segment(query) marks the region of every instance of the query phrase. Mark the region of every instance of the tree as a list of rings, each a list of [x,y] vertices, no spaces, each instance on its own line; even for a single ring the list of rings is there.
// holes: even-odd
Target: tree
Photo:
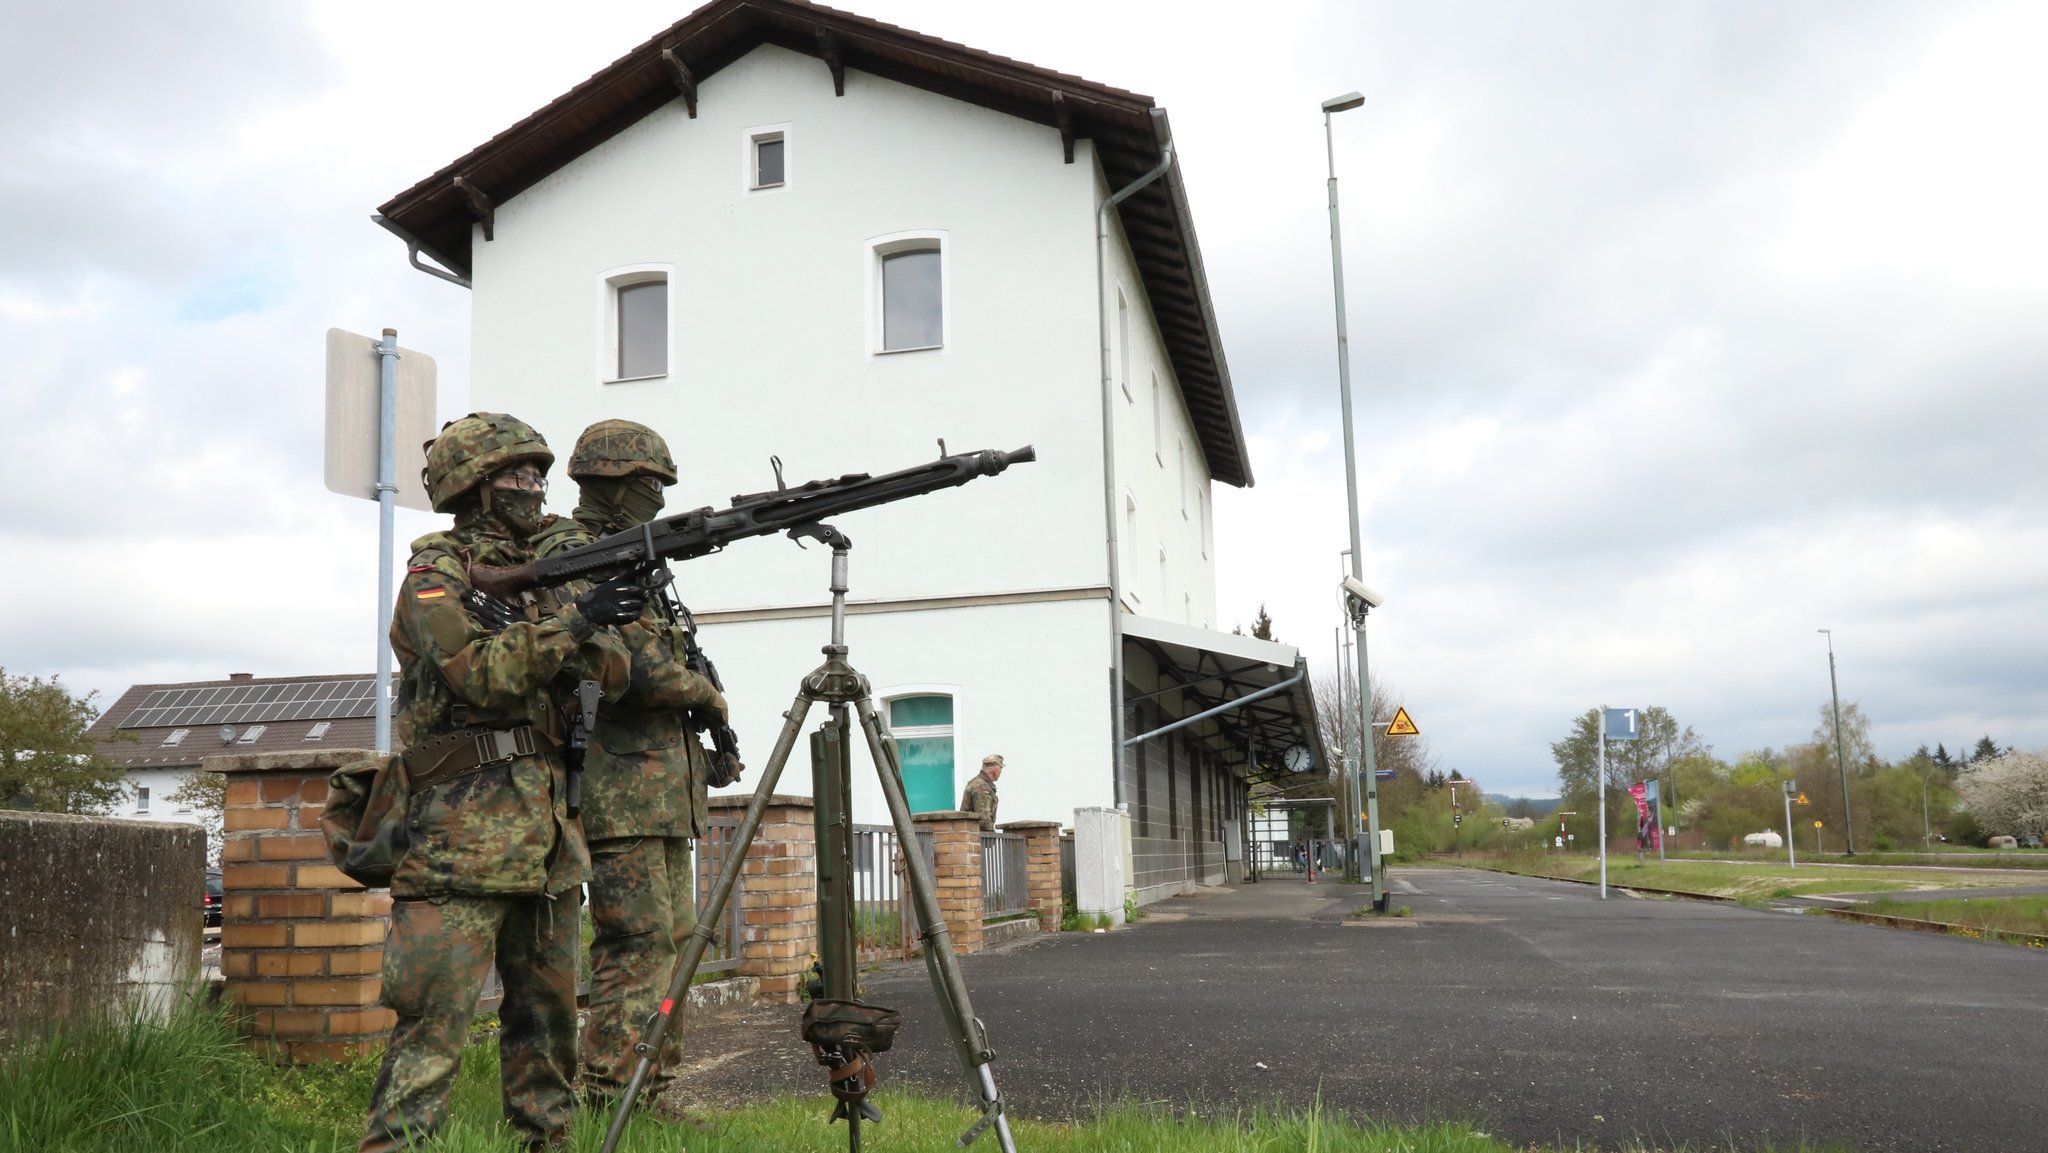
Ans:
[[[226,790],[226,777],[218,772],[195,771],[186,775],[179,785],[167,798],[172,804],[193,810],[207,836],[209,862],[218,864],[224,841],[223,820]]]
[[[1632,741],[1608,741],[1606,757],[1607,777],[1604,790],[1597,790],[1596,780],[1600,743],[1600,709],[1589,709],[1574,719],[1571,734],[1550,747],[1558,768],[1561,794],[1575,807],[1592,814],[1596,791],[1608,809],[1608,828],[1619,828],[1624,817],[1632,828],[1635,814],[1633,802],[1616,796],[1637,782],[1662,778],[1673,763],[1711,755],[1709,750],[1690,726],[1682,726],[1662,706],[1651,706],[1638,712],[1638,738]]]
[[[0,807],[70,813],[104,812],[129,793],[125,770],[100,754],[97,744],[86,732],[97,716],[92,693],[76,698],[54,677],[47,680],[30,676],[11,676],[0,668]]]
[[[1278,642],[1279,638],[1275,635],[1273,623],[1267,611],[1265,604],[1261,602],[1252,626],[1250,634],[1253,638],[1273,642]]]
[[[1875,748],[1870,736],[1870,721],[1862,712],[1858,703],[1851,701],[1842,708],[1843,739],[1840,752],[1846,757],[1848,772],[1855,773],[1860,767],[1869,765],[1875,758]],[[1814,731],[1813,740],[1832,758],[1836,752],[1833,709],[1831,702],[1819,706],[1820,723]]]
[[[2003,750],[1986,734],[1980,738],[1966,758],[1966,763],[1972,763],[1998,758],[2002,753],[2014,751],[2009,748]]]
[[[1938,743],[1931,758],[1936,765],[1953,775],[1956,770],[1955,761],[1945,748],[1945,744]]]
[[[1961,796],[1982,832],[1989,835],[2040,836],[2048,833],[2048,755],[2038,752],[2014,752],[1973,760],[1957,780]]]

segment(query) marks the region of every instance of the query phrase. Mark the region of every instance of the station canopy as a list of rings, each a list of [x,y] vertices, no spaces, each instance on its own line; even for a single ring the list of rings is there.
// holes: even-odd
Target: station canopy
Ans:
[[[1305,775],[1327,775],[1332,763],[1323,742],[1307,661],[1294,646],[1152,618],[1124,615],[1121,628],[1128,661],[1132,651],[1145,653],[1162,674],[1158,688],[1127,695],[1126,703],[1180,691],[1183,705],[1179,718],[1165,718],[1148,733],[1126,732],[1127,743],[1151,739],[1185,728],[1224,759],[1243,778],[1254,781],[1294,776],[1284,764],[1285,751],[1299,745],[1309,750],[1314,762]],[[1182,725],[1187,718],[1206,713],[1213,715],[1193,725]]]

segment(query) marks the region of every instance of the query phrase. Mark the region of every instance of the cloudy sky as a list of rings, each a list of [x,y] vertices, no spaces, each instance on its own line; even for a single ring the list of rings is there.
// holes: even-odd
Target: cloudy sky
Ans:
[[[1233,4],[864,0],[862,14],[1151,95],[1171,111],[1259,484],[1217,496],[1221,619],[1246,622],[1264,600],[1282,636],[1329,665],[1345,524],[1320,100],[1356,88],[1369,102],[1337,119],[1367,576],[1390,600],[1372,619],[1372,663],[1423,727],[1440,762],[1504,791],[1552,791],[1548,745],[1593,704],[1666,706],[1724,755],[1808,739],[1828,691],[1824,627],[1834,629],[1843,696],[1868,712],[1881,755],[1902,757],[1922,743],[2048,745],[2048,389],[2047,7],[1958,1],[1371,3]],[[467,294],[406,268],[402,246],[367,220],[375,205],[549,100],[688,11],[683,4],[261,3],[173,5],[27,0],[0,31],[0,480],[13,505],[0,523],[0,665],[113,697],[133,682],[368,669],[376,639],[374,506],[324,492],[320,459],[323,330],[392,328],[440,362],[442,416],[468,410]],[[403,512],[400,541],[436,522]]]

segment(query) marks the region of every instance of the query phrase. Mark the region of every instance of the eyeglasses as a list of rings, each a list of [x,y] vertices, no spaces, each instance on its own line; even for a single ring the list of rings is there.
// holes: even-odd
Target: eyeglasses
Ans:
[[[494,488],[542,492],[546,492],[546,479],[544,473],[538,467],[529,464],[516,466],[502,470],[492,476],[491,483]]]
[[[632,478],[650,491],[658,494],[663,492],[665,485],[661,477],[650,475],[642,475]]]

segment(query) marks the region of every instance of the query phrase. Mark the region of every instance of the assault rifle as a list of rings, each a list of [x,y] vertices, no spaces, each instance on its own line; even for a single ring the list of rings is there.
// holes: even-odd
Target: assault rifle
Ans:
[[[673,593],[673,575],[667,573],[664,565],[661,571],[662,587],[659,591],[660,601],[666,613],[680,629],[684,651],[682,655],[685,667],[707,680],[716,691],[723,695],[725,688],[713,662],[697,643],[695,618]],[[725,787],[739,780],[744,767],[739,755],[737,736],[726,721],[718,720],[706,726],[714,746],[706,782],[712,787]]]
[[[1015,463],[1035,461],[1035,450],[1029,445],[1014,451],[985,450],[944,456],[928,463],[879,476],[860,473],[788,487],[782,482],[780,458],[771,458],[778,485],[774,490],[734,496],[730,507],[718,509],[708,506],[661,518],[548,557],[509,567],[470,565],[468,572],[471,586],[502,599],[535,587],[554,587],[576,580],[643,579],[665,560],[688,560],[718,552],[734,541],[783,531],[798,540],[827,518],[968,483],[980,477],[997,475]]]

